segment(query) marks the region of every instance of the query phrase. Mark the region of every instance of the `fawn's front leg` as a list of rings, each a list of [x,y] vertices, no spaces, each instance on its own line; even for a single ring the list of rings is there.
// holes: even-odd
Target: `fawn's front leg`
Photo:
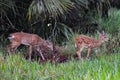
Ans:
[[[91,48],[88,48],[87,59],[89,57],[91,50]]]
[[[41,55],[42,59],[42,60],[46,60],[45,59],[43,55],[41,50],[39,50],[39,54]]]
[[[8,45],[7,46],[7,50],[9,54],[14,52],[16,50],[14,49],[18,49],[16,48],[21,44],[19,43],[12,43]]]
[[[77,53],[78,59],[81,59],[81,53],[83,49],[83,47],[79,47]]]
[[[39,53],[42,58],[42,60],[45,60],[45,58],[42,53],[40,46],[39,47],[37,44],[36,49]]]

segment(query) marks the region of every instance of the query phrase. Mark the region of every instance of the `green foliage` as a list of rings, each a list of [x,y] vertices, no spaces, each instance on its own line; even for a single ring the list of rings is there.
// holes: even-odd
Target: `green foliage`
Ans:
[[[53,34],[54,40],[55,41],[60,43],[64,42],[69,41],[73,34],[73,33],[72,29],[67,26],[67,25],[60,23],[58,23],[55,30],[54,31],[55,34]]]
[[[74,3],[69,0],[33,0],[29,7],[27,15],[29,20],[32,18],[37,18],[41,17],[43,21],[47,18],[46,17],[52,18],[50,17],[55,18],[59,16],[60,18],[60,15],[64,15],[65,17],[65,13],[74,7]]]
[[[106,31],[107,31],[112,34],[116,34],[119,33],[120,29],[120,23],[119,25],[120,20],[119,16],[120,18],[120,10],[118,10],[114,8],[112,9],[110,9],[108,13],[108,18],[104,19],[101,20],[101,24],[100,24],[102,28]]]
[[[64,28],[61,28],[59,25],[55,25],[59,23],[64,24],[61,26],[67,26],[72,28],[70,29],[74,29],[76,30],[80,29],[82,33],[83,32],[86,33],[92,31],[90,32],[94,32],[93,30],[97,29],[95,25],[97,24],[95,19],[93,19],[93,15],[88,15],[93,13],[93,10],[97,15],[97,11],[95,11],[100,9],[93,6],[97,6],[99,7],[101,3],[101,5],[105,2],[106,4],[106,0],[98,0],[100,1],[92,0],[54,0],[29,0],[23,1],[7,0],[3,0],[2,2],[1,0],[0,6],[2,6],[0,10],[4,11],[6,16],[4,18],[3,14],[0,14],[2,19],[0,24],[2,24],[0,31],[2,28],[2,34],[6,34],[17,31],[23,31],[31,33],[36,33],[40,35],[41,37],[45,38],[49,38],[49,36],[54,35],[56,35],[54,37],[58,36],[55,34],[53,34],[54,30],[54,26],[56,29],[56,26],[59,27],[59,30],[57,28],[55,33],[59,34],[63,33],[65,34],[69,32],[65,32]],[[58,37],[60,40],[61,36],[64,38],[64,35],[63,35],[57,37],[57,41],[60,43],[62,42],[59,42]],[[50,24],[52,25],[48,27],[47,24],[51,23]],[[28,20],[31,20],[28,23],[27,19],[28,18]],[[26,17],[26,13],[27,14],[27,18]],[[60,29],[61,30],[60,33],[59,32]],[[95,4],[100,3],[97,5]],[[14,17],[13,15],[14,12]],[[37,17],[37,21],[36,19]]]
[[[79,34],[78,33],[78,32],[70,34],[69,35],[68,37],[69,37],[67,41],[63,42],[62,43],[62,47],[63,45],[64,49],[62,53],[63,54],[68,54],[72,56],[76,53],[75,42],[74,44],[75,40],[75,37],[78,35],[81,35]]]
[[[34,27],[39,27],[38,29],[33,31],[33,33],[40,34],[41,37],[45,39],[49,39],[56,43],[60,43],[60,45],[63,41],[64,42],[68,41],[73,33],[73,30],[66,25],[62,23],[55,23],[55,25],[53,25],[50,23],[49,22],[50,26],[49,27],[47,23],[47,25],[45,24],[42,26],[41,27],[35,25]]]
[[[120,19],[119,20],[120,14],[120,10],[118,10],[114,8],[113,8],[109,10],[108,14],[108,18],[104,19],[106,18],[99,20],[99,24],[101,28],[101,30],[106,30],[104,31],[108,33],[107,34],[109,37],[109,41],[105,44],[107,45],[103,45],[106,46],[104,48],[105,50],[104,51],[109,54],[109,53],[113,53],[120,52],[120,46],[119,48],[120,44],[120,23],[119,25]]]
[[[119,48],[120,44],[120,32],[117,33],[119,34],[114,35],[116,34],[111,35],[110,33],[109,36],[109,41],[106,45],[106,47],[107,51],[106,51],[109,55],[109,53],[113,53],[120,52],[120,46]]]
[[[89,59],[77,60],[79,61],[74,60],[74,59],[66,63],[57,64],[57,65],[49,63],[49,62],[43,64],[41,63],[35,62],[31,62],[23,58],[18,54],[14,55],[11,55],[6,57],[6,59],[3,58],[1,54],[0,57],[0,79],[3,80],[14,80],[18,79],[23,80],[47,80],[45,79],[50,80],[119,80],[120,78],[120,59],[120,55],[118,54],[112,55],[114,54],[108,55],[99,56],[99,58],[90,60]]]

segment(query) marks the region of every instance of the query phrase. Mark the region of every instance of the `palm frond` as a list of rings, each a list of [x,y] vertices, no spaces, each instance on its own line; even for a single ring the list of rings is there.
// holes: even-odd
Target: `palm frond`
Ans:
[[[33,0],[29,7],[27,15],[29,21],[31,18],[32,17],[36,18],[41,17],[43,19],[45,19],[47,17],[53,17],[51,18],[59,17],[61,15],[65,15],[65,13],[66,13],[71,10],[71,9],[75,7],[73,2],[72,2],[69,0]]]

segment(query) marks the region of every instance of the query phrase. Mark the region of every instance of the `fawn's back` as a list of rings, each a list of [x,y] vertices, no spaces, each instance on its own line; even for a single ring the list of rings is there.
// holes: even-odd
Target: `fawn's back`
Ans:
[[[77,46],[77,47],[81,46],[80,47],[82,46],[88,48],[90,47],[91,48],[99,47],[103,42],[108,41],[108,37],[104,34],[106,33],[103,33],[99,35],[99,39],[93,38],[88,36],[82,35],[77,36],[75,39],[75,43]]]
[[[79,46],[82,47],[83,46],[87,48],[90,47],[94,47],[98,46],[99,40],[98,40],[94,38],[89,37],[84,35],[79,35],[81,36],[77,36],[75,40],[75,43],[78,48]]]
[[[37,35],[36,34],[32,34],[21,32],[18,32],[10,34],[8,38],[9,38],[9,40],[13,43],[20,43],[26,45],[37,45],[39,43],[37,42],[42,42],[43,41],[42,38],[41,38]]]

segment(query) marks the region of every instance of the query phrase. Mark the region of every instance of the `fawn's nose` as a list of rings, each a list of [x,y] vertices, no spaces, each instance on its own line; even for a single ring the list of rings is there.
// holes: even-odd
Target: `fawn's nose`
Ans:
[[[48,45],[48,48],[53,51],[53,46],[52,45]]]
[[[110,40],[111,39],[108,39],[108,43]]]

